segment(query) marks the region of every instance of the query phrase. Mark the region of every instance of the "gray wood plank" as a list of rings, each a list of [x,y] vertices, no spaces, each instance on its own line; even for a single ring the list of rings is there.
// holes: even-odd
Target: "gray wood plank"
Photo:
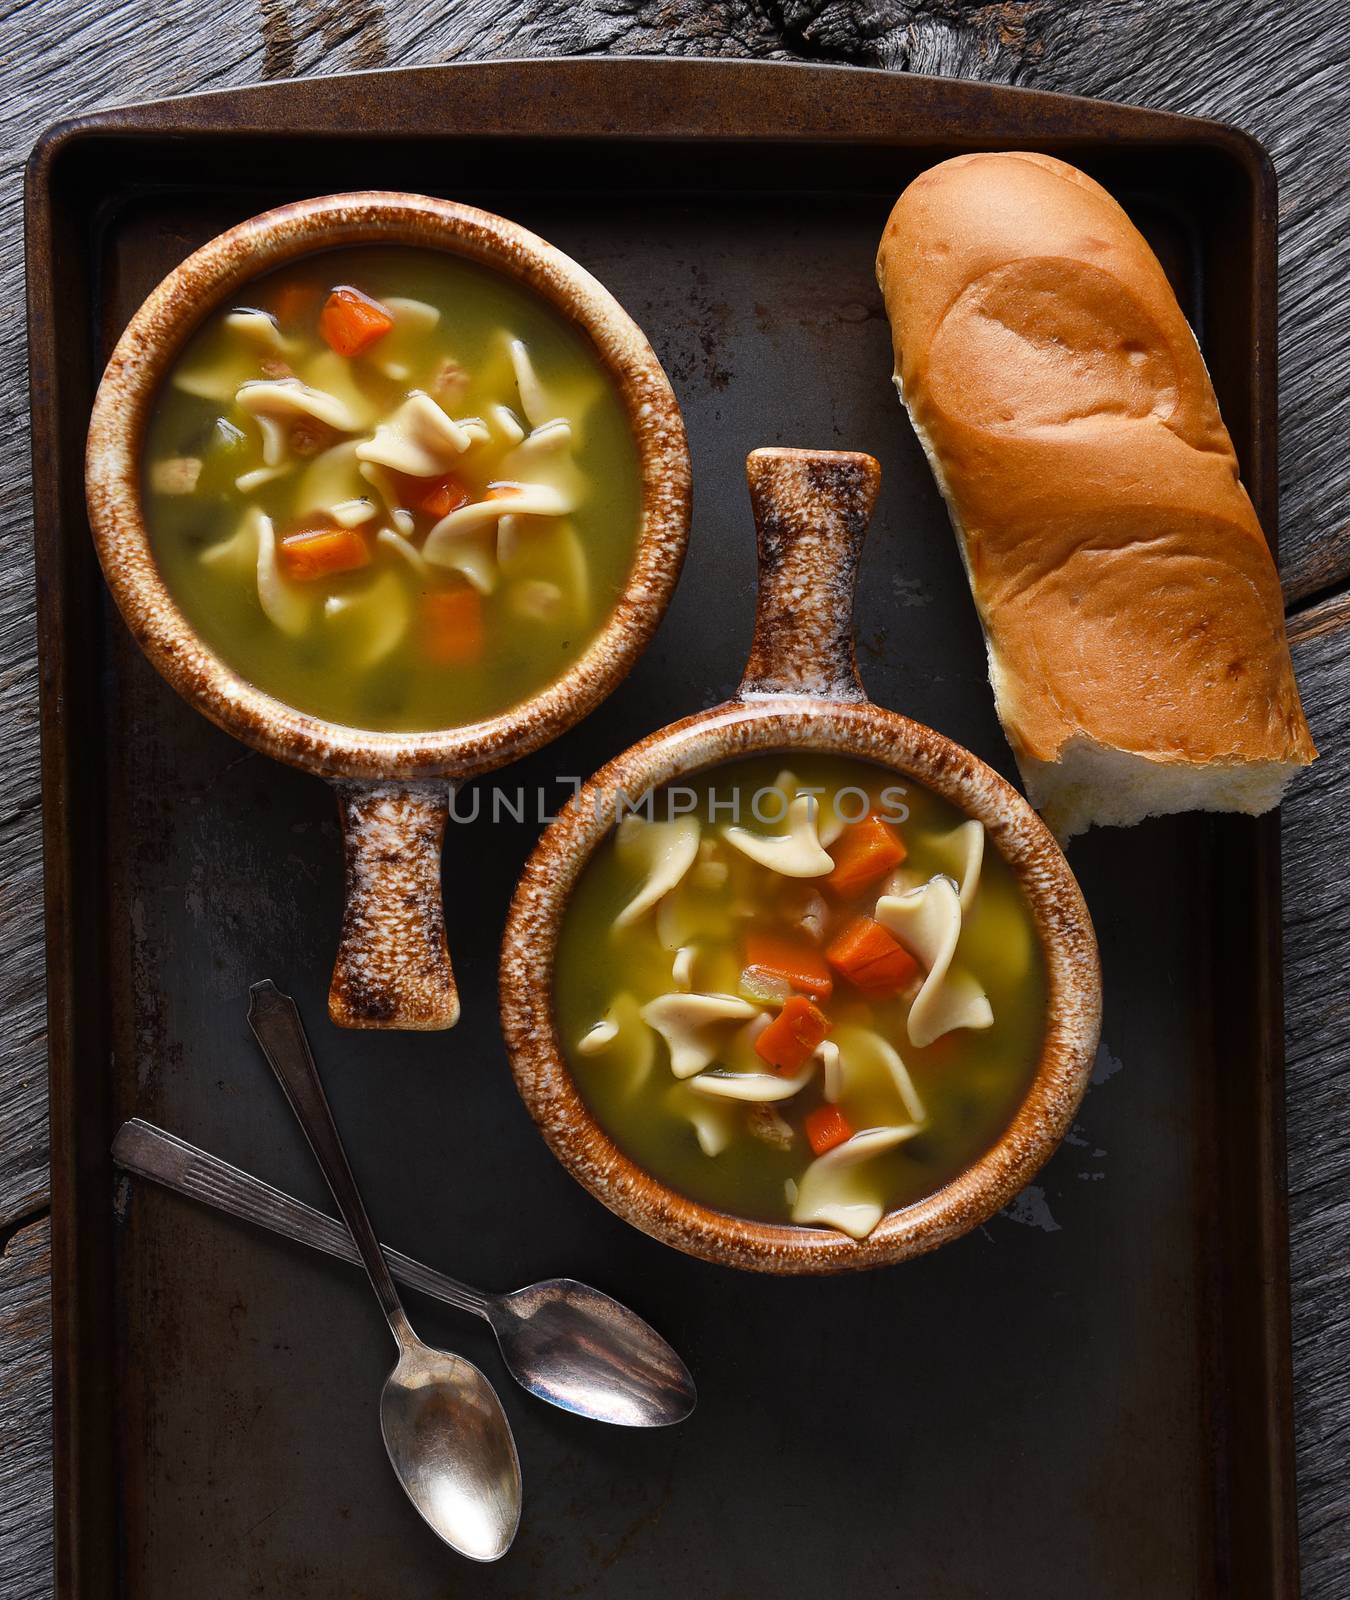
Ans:
[[[1342,510],[1350,469],[1336,448],[1345,399],[1350,311],[1336,281],[1350,175],[1343,158],[1350,107],[1342,93],[1350,47],[1338,0],[1112,0],[823,4],[615,0],[563,9],[546,0],[444,0],[398,9],[368,0],[227,0],[206,13],[188,0],[31,0],[0,15],[0,59],[8,68],[0,106],[0,464],[0,713],[10,737],[0,784],[0,1006],[8,1024],[0,1050],[0,1228],[42,1203],[46,1179],[36,712],[20,268],[19,167],[34,138],[50,121],[120,99],[148,98],[293,75],[492,55],[609,52],[813,57],[1014,82],[1224,117],[1254,131],[1271,149],[1281,180],[1282,562],[1287,594],[1297,603],[1341,585],[1350,574],[1350,545]],[[1350,1411],[1350,1318],[1344,1310],[1350,1265],[1345,1249],[1350,1163],[1350,1023],[1341,971],[1350,923],[1350,895],[1336,869],[1350,822],[1344,730],[1350,710],[1350,632],[1342,599],[1300,615],[1296,656],[1324,760],[1296,789],[1285,818],[1290,1088],[1290,1149],[1300,1494],[1306,1594],[1320,1600],[1350,1592],[1350,1482],[1342,1458]],[[46,1221],[18,1230],[0,1263],[0,1592],[17,1600],[48,1593],[50,1510],[47,1476]]]
[[[1350,604],[1344,598],[1304,613],[1294,631],[1294,654],[1322,759],[1294,785],[1283,816],[1287,1085],[1294,1349],[1301,1541],[1307,1594],[1330,1599],[1350,1593],[1350,1487],[1345,1465],[1347,1425],[1350,1421],[1350,1103],[1350,995],[1345,976],[1346,951],[1350,948],[1350,883],[1345,870],[1350,822]]]
[[[51,1589],[50,1391],[48,1281],[50,1267],[48,1222],[45,1218],[14,1233],[0,1257],[0,1593],[8,1600],[43,1600]]]

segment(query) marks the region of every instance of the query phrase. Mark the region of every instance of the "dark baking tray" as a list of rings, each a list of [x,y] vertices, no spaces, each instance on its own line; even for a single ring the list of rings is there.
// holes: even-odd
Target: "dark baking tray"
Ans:
[[[887,330],[871,269],[890,200],[922,166],[962,148],[1033,147],[1077,161],[1115,191],[1157,246],[1199,331],[1257,508],[1275,530],[1275,180],[1260,147],[1232,129],[1145,111],[972,84],[800,65],[577,59],[447,66],[269,86],[105,112],[51,130],[28,169],[27,218],[44,739],[52,1092],[58,1592],[64,1597],[625,1597],[1053,1597],[1292,1596],[1297,1588],[1287,1335],[1278,836],[1274,820],[1181,818],[1087,836],[1071,850],[1100,930],[1106,981],[1105,1052],[1077,1128],[1031,1192],[976,1234],[908,1267],[833,1281],[772,1281],[689,1261],[628,1229],[571,1182],[548,1154],[514,1094],[495,1025],[495,956],[507,895],[539,824],[482,823],[448,840],[446,896],[466,1015],[448,1036],[341,1035],[322,1018],[341,887],[334,807],[322,784],[245,751],[180,703],[142,661],[101,587],[81,505],[81,444],[94,381],[116,333],[159,275],[218,228],[284,199],[362,185],[423,190],[487,205],[536,228],[597,272],[648,331],[684,404],[696,469],[695,530],[685,579],[656,642],[622,690],[570,736],[499,778],[508,787],[587,773],[638,735],[731,691],[751,633],[754,567],[742,458],[763,443],[872,450],[886,473],[857,608],[863,670],[873,697],[943,729],[1010,774],[960,564],[927,469],[892,394]],[[268,974],[296,993],[310,1020],[336,1111],[383,1237],[429,1261],[498,1287],[565,1270],[618,1293],[670,1334],[697,1372],[703,1399],[692,1421],[669,1433],[613,1432],[551,1411],[502,1385],[523,1453],[527,1500],[519,1543],[497,1568],[461,1564],[425,1534],[382,1461],[374,1400],[391,1351],[365,1287],[347,1272],[164,1194],[116,1181],[107,1150],[120,1118],[139,1112],[321,1204],[314,1164],[244,1029],[247,983]],[[418,1326],[501,1372],[480,1327],[418,1303]]]

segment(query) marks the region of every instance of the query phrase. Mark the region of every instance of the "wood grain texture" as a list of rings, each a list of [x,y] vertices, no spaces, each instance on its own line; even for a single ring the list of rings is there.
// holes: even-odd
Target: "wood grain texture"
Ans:
[[[1337,279],[1350,175],[1343,158],[1350,107],[1343,91],[1350,51],[1340,0],[875,0],[786,1],[777,5],[689,0],[444,0],[397,8],[377,0],[228,0],[204,10],[195,0],[27,0],[0,14],[0,57],[7,69],[0,113],[0,407],[0,712],[9,735],[0,786],[0,1011],[8,1023],[0,1052],[0,1229],[43,1204],[46,1182],[36,695],[22,317],[18,170],[35,137],[51,121],[118,100],[142,99],[296,75],[489,56],[623,52],[814,58],[1019,83],[1222,117],[1254,131],[1269,147],[1281,179],[1281,413],[1282,572],[1292,602],[1319,601],[1296,618],[1296,658],[1323,761],[1296,788],[1285,823],[1291,1174],[1301,1535],[1308,1597],[1336,1600],[1350,1592],[1350,1475],[1343,1460],[1350,1421],[1350,1254],[1350,1009],[1342,972],[1350,924],[1350,894],[1340,868],[1350,816],[1345,727],[1350,719],[1350,610],[1335,592],[1350,576],[1343,435],[1350,310]],[[14,1231],[0,1267],[0,1594],[18,1600],[49,1593],[50,1513],[47,1464],[46,1221]]]
[[[44,1218],[12,1234],[0,1258],[0,1593],[8,1600],[42,1600],[50,1591],[51,1550],[50,1393],[48,1282],[50,1266],[48,1221]]]
[[[1283,814],[1287,1088],[1296,1435],[1298,1447],[1300,1537],[1305,1563],[1305,1592],[1328,1600],[1350,1594],[1350,1488],[1346,1466],[1346,1439],[1350,1416],[1350,1083],[1350,991],[1345,974],[1350,938],[1350,880],[1345,869],[1350,822],[1350,615],[1343,601],[1307,612],[1295,633],[1294,654],[1322,759],[1296,782]],[[1320,626],[1339,611],[1339,626]]]

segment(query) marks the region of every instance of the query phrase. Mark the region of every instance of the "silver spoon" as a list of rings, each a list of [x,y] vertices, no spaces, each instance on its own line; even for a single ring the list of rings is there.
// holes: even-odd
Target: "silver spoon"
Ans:
[[[571,1279],[552,1279],[501,1296],[478,1291],[386,1246],[383,1252],[395,1279],[441,1302],[482,1316],[493,1329],[505,1364],[515,1380],[535,1396],[571,1412],[601,1422],[632,1426],[662,1426],[679,1422],[692,1411],[697,1396],[692,1376],[673,1348],[635,1312],[596,1289]],[[118,1167],[287,1238],[357,1266],[362,1259],[342,1223],[182,1139],[139,1118],[122,1124],[111,1149]]]
[[[464,1358],[422,1344],[411,1328],[352,1175],[294,1003],[267,981],[252,985],[249,1024],[305,1132],[352,1237],[400,1351],[380,1396],[380,1422],[386,1449],[401,1485],[428,1525],[452,1548],[477,1561],[497,1560],[507,1552],[519,1525],[522,1491],[519,1461],[510,1427],[494,1389],[481,1372]]]

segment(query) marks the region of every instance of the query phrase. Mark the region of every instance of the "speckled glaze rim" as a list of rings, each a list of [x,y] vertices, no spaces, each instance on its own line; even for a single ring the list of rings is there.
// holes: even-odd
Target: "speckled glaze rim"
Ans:
[[[254,216],[208,242],[162,280],[136,312],[113,351],[95,399],[86,450],[86,490],[92,533],[107,582],[132,633],[155,667],[181,695],[230,734],[276,758],[328,776],[389,779],[468,775],[493,769],[548,742],[580,719],[617,686],[648,642],[662,616],[681,570],[690,528],[690,463],[682,419],[667,377],[641,330],[596,279],[553,246],[513,222],[468,206],[421,195],[368,191],[303,200]],[[142,511],[141,451],[154,399],[180,349],[205,316],[258,276],[299,257],[348,245],[399,243],[452,252],[501,272],[538,294],[587,335],[622,400],[637,451],[641,478],[641,525],[625,588],[604,625],[581,656],[541,692],[489,719],[454,728],[412,733],[384,733],[347,727],[302,713],[256,688],[206,646],[173,601],[154,559]]]
[[[639,743],[594,775],[546,830],[526,866],[510,908],[502,956],[500,1005],[517,1088],[551,1148],[571,1174],[611,1210],[653,1237],[708,1262],[779,1274],[828,1273],[893,1264],[936,1248],[984,1222],[1027,1184],[1067,1132],[1088,1084],[1100,1031],[1101,979],[1096,941],[1082,893],[1055,839],[1021,795],[989,767],[953,741],[909,719],[866,702],[848,704],[806,696],[775,695],[762,701],[741,699],[677,723]],[[1045,1037],[1033,1080],[1009,1127],[981,1159],[932,1196],[886,1215],[870,1236],[859,1242],[833,1230],[752,1221],[694,1202],[637,1165],[614,1143],[586,1106],[565,1061],[553,1013],[552,994],[557,943],[571,891],[592,853],[613,825],[615,794],[641,795],[649,788],[750,754],[806,750],[853,756],[913,778],[984,824],[990,842],[1012,867],[1031,908],[1048,975]]]

